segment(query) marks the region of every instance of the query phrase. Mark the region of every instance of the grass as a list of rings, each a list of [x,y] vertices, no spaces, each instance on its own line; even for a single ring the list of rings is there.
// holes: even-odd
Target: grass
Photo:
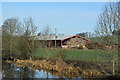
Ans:
[[[64,56],[65,60],[75,60],[88,61],[92,61],[97,62],[95,61],[99,62],[110,61],[108,60],[114,56],[112,55],[116,55],[119,53],[112,51],[108,52],[104,52],[99,50],[84,50],[72,49],[68,49],[54,48],[39,48],[41,49],[36,49],[34,53],[35,54],[32,54],[33,57],[38,58],[45,58],[49,57],[51,59],[57,59],[57,56],[61,54],[62,53],[63,53],[65,57]]]
[[[97,37],[87,38],[92,42],[105,42],[107,38],[110,40],[108,41],[115,42],[115,44],[118,40],[119,37],[120,39],[120,36],[113,36],[109,37],[110,38],[106,37],[108,38],[102,37]]]

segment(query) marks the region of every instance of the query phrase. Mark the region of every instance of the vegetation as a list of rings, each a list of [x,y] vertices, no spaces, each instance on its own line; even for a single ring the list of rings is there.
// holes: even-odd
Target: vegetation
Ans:
[[[98,50],[83,50],[69,49],[59,49],[53,48],[49,49],[51,48],[43,49],[45,48],[39,48],[41,49],[36,49],[34,53],[31,55],[35,58],[47,58],[48,54],[49,55],[51,59],[55,59],[59,58],[57,57],[59,54],[63,54],[64,55],[64,59],[67,60],[76,60],[87,61],[102,62],[107,61],[105,62],[109,61],[110,56],[112,59],[114,54],[114,56],[118,53],[116,52],[112,52],[114,51],[108,52],[106,52]]]
[[[69,79],[72,79],[73,77],[77,77],[81,76],[83,78],[95,77],[99,77],[103,75],[102,74],[101,71],[100,71],[96,69],[84,69],[70,65],[71,64],[68,64],[65,62],[59,57],[59,60],[56,61],[56,63],[52,60],[47,61],[49,60],[21,60],[17,59],[15,62],[16,66],[19,67],[27,67],[29,66],[33,68],[31,69],[36,69],[41,70],[45,69],[45,70],[55,76],[57,76],[61,78],[61,77],[62,76],[57,74],[61,74],[65,77]],[[14,62],[12,62],[8,60],[8,61],[5,62],[12,63]]]
[[[90,50],[82,50],[82,46],[81,49],[71,49],[53,48],[47,48],[46,43],[48,37],[45,37],[44,39],[42,49],[41,47],[37,48],[34,46],[36,46],[34,40],[35,42],[36,30],[37,28],[32,18],[27,18],[23,20],[23,23],[21,23],[18,19],[14,18],[9,19],[5,20],[2,26],[2,34],[3,32],[2,39],[3,43],[2,44],[2,49],[8,57],[13,58],[11,57],[22,59],[37,59],[42,58],[56,60],[60,54],[62,56],[64,60],[71,60],[82,61],[100,62],[108,62],[112,63],[109,65],[112,66],[111,70],[114,76],[115,74],[115,68],[114,64],[117,64],[119,60],[118,52],[116,51],[115,50],[116,46],[115,48],[116,43],[118,46],[118,35],[112,33],[118,30],[118,9],[118,3],[116,2],[117,3],[112,3],[107,5],[101,14],[99,15],[98,20],[97,26],[95,31],[98,35],[98,37],[92,38],[90,38],[91,42],[95,43],[96,42],[103,42],[103,45],[105,42],[105,46],[111,46],[112,44],[114,50],[109,51],[107,50],[103,50],[95,48],[94,48]],[[47,26],[43,31],[43,35],[47,36],[51,34],[52,33],[51,29]],[[5,58],[6,56],[2,57]],[[39,35],[41,34],[40,32]],[[42,44],[37,44],[40,45]],[[104,48],[103,46],[102,48]]]
[[[105,43],[106,42],[108,44],[110,44],[112,42],[114,46],[117,42],[118,45],[118,41],[116,40],[118,40],[118,36],[117,36],[112,33],[119,30],[118,26],[119,24],[119,11],[118,13],[119,9],[118,10],[119,6],[119,2],[114,2],[110,3],[107,3],[109,4],[105,6],[102,12],[98,17],[97,25],[95,31],[97,35],[105,39],[103,39]]]
[[[31,18],[24,19],[24,23],[22,24],[18,19],[14,18],[12,18],[5,20],[2,26],[2,34],[3,32],[2,39],[2,47],[3,53],[9,57],[9,58],[13,58],[13,54],[16,54],[17,56],[17,53],[20,53],[24,55],[24,58],[29,58],[31,53],[33,52],[35,44],[34,46],[34,39],[36,30],[36,26],[35,26],[32,18],[30,17]]]

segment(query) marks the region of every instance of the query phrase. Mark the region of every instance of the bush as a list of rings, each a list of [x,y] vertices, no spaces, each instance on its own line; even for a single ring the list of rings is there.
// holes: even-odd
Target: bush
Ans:
[[[89,49],[104,49],[105,48],[105,44],[101,42],[93,42],[86,44],[86,47]]]
[[[86,47],[89,49],[94,49],[94,47],[93,43],[89,43],[85,45],[87,46]]]
[[[83,49],[83,46],[79,46],[78,49]]]

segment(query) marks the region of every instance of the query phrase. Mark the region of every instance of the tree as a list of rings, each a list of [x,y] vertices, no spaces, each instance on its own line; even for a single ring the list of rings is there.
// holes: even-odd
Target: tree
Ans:
[[[2,51],[2,26],[0,26],[0,54]]]
[[[42,43],[44,48],[46,49],[45,52],[47,56],[47,59],[51,58],[50,57],[50,53],[47,48],[48,47],[50,47],[50,45],[52,42],[53,41],[49,41],[53,38],[54,35],[52,35],[52,30],[48,25],[43,29],[42,33],[43,37],[43,42]]]
[[[37,35],[37,36],[41,36],[42,34],[40,31]]]
[[[16,54],[18,53],[25,59],[31,56],[31,52],[32,54],[35,48],[35,42],[34,44],[35,40],[34,39],[36,35],[36,30],[37,28],[35,24],[34,23],[33,19],[30,17],[25,19],[24,18],[24,22],[22,25],[21,23],[18,19],[14,18],[12,18],[5,20],[2,26],[2,42],[3,40],[2,45],[2,50],[6,52],[6,53],[10,53],[8,57],[10,57],[13,55],[11,54]],[[24,56],[21,55],[23,54]]]
[[[85,35],[85,33],[78,33],[80,34],[75,34],[83,37],[87,37]]]
[[[42,34],[44,35],[44,39],[46,40],[51,38],[50,35],[52,32],[51,28],[47,25],[43,30]]]
[[[114,35],[118,35],[119,37],[120,33],[120,29],[118,30],[113,31],[112,35],[113,34]]]
[[[119,13],[120,8],[119,10],[120,6],[119,7],[120,3],[120,2],[111,2],[105,6],[102,12],[98,17],[98,19],[97,26],[95,30],[96,34],[98,34],[98,36],[104,39],[103,41],[107,44],[105,45],[109,45],[112,46],[115,51],[115,44],[118,44],[118,36],[114,35],[113,33],[114,31],[118,31],[120,28],[119,29],[119,24],[120,20],[119,22],[120,12]],[[110,63],[111,67],[112,66],[111,70],[112,70],[113,75],[115,75],[115,68],[114,64],[115,64],[115,60],[113,60],[118,58],[113,57],[117,55],[114,54],[109,56],[112,56],[110,57],[105,56],[107,57],[105,58],[110,58],[110,62],[113,62],[111,63],[113,64]],[[118,59],[116,62],[117,63],[118,63]]]
[[[33,52],[35,48],[35,39],[37,27],[36,26],[34,23],[34,19],[33,21],[32,17],[30,17],[25,19],[24,20],[23,28],[24,32],[23,30],[24,34],[23,34],[20,39],[21,41],[20,40],[21,45],[20,48],[22,52],[22,53],[26,55],[25,58],[31,57],[31,55]]]
[[[17,43],[16,45],[17,41],[16,39],[18,38],[16,37],[18,34],[19,29],[18,28],[20,27],[20,23],[18,19],[16,18],[11,18],[6,20],[5,20],[2,26],[2,46],[3,50],[5,50],[9,52],[10,54],[10,58],[12,56],[11,53],[15,53],[15,52],[17,48],[16,49]]]
[[[46,41],[49,40],[53,37],[52,33],[52,29],[47,25],[43,30],[42,32],[42,36],[43,42],[42,43],[43,47],[47,47],[48,42]]]
[[[117,37],[113,35],[112,36],[113,31],[118,30],[119,20],[119,14],[118,9],[119,11],[118,7],[119,9],[119,4],[120,2],[111,2],[105,6],[102,12],[98,17],[98,19],[97,26],[95,30],[96,34],[98,34],[98,36],[103,36],[104,37],[104,41],[107,43],[113,42],[117,42],[118,44],[117,39]]]

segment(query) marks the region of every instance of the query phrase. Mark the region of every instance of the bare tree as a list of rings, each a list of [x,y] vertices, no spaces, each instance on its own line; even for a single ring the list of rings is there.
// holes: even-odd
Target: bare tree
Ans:
[[[47,47],[48,42],[46,41],[49,40],[53,37],[52,32],[52,30],[48,25],[43,29],[42,34],[43,41],[42,44],[43,42],[43,47]]]
[[[47,25],[43,30],[42,34],[44,35],[44,39],[50,39],[51,38],[50,35],[52,32],[51,28]]]
[[[119,11],[118,6],[119,8],[119,2],[111,2],[105,6],[102,12],[98,17],[97,27],[96,27],[95,31],[99,36],[103,36],[104,37],[104,41],[108,42],[106,43],[113,42],[113,40],[116,40],[114,39],[118,37],[116,37],[112,34],[114,30],[115,31],[118,30],[119,22],[119,17],[118,19],[119,14],[118,9]]]
[[[102,12],[98,17],[98,20],[97,25],[95,30],[96,34],[98,34],[99,37],[103,38],[105,43],[107,43],[107,45],[111,45],[115,51],[115,44],[118,44],[118,34],[117,36],[113,34],[114,31],[118,31],[120,29],[119,27],[120,25],[119,24],[120,20],[119,22],[119,14],[120,16],[119,11],[120,10],[119,7],[120,2],[111,2],[107,4],[104,8]],[[108,67],[112,66],[111,71],[113,74],[114,76],[115,74],[115,68],[114,63],[115,65],[115,61],[114,58],[115,60],[114,55],[115,57],[114,53],[112,56],[111,54],[112,58],[110,57],[105,56],[107,57],[105,58],[110,58],[109,63],[110,61],[110,66],[108,66]],[[117,60],[116,62],[118,62]]]
[[[35,37],[37,28],[35,24],[34,25],[34,20],[30,17],[25,19],[24,18],[23,30],[24,28],[24,33],[22,37],[21,36],[21,41],[23,48],[23,49],[27,49],[22,52],[26,54],[26,57],[30,57],[33,52],[35,48],[35,41],[34,43],[35,39],[34,41]]]
[[[52,28],[51,30],[50,26],[47,25],[43,30],[42,33],[43,38],[43,42],[41,43],[43,43],[43,47],[46,49],[45,52],[47,56],[47,59],[51,58],[50,57],[50,53],[47,49],[47,47],[50,47],[50,43],[53,42],[51,40],[54,36],[52,33]]]

